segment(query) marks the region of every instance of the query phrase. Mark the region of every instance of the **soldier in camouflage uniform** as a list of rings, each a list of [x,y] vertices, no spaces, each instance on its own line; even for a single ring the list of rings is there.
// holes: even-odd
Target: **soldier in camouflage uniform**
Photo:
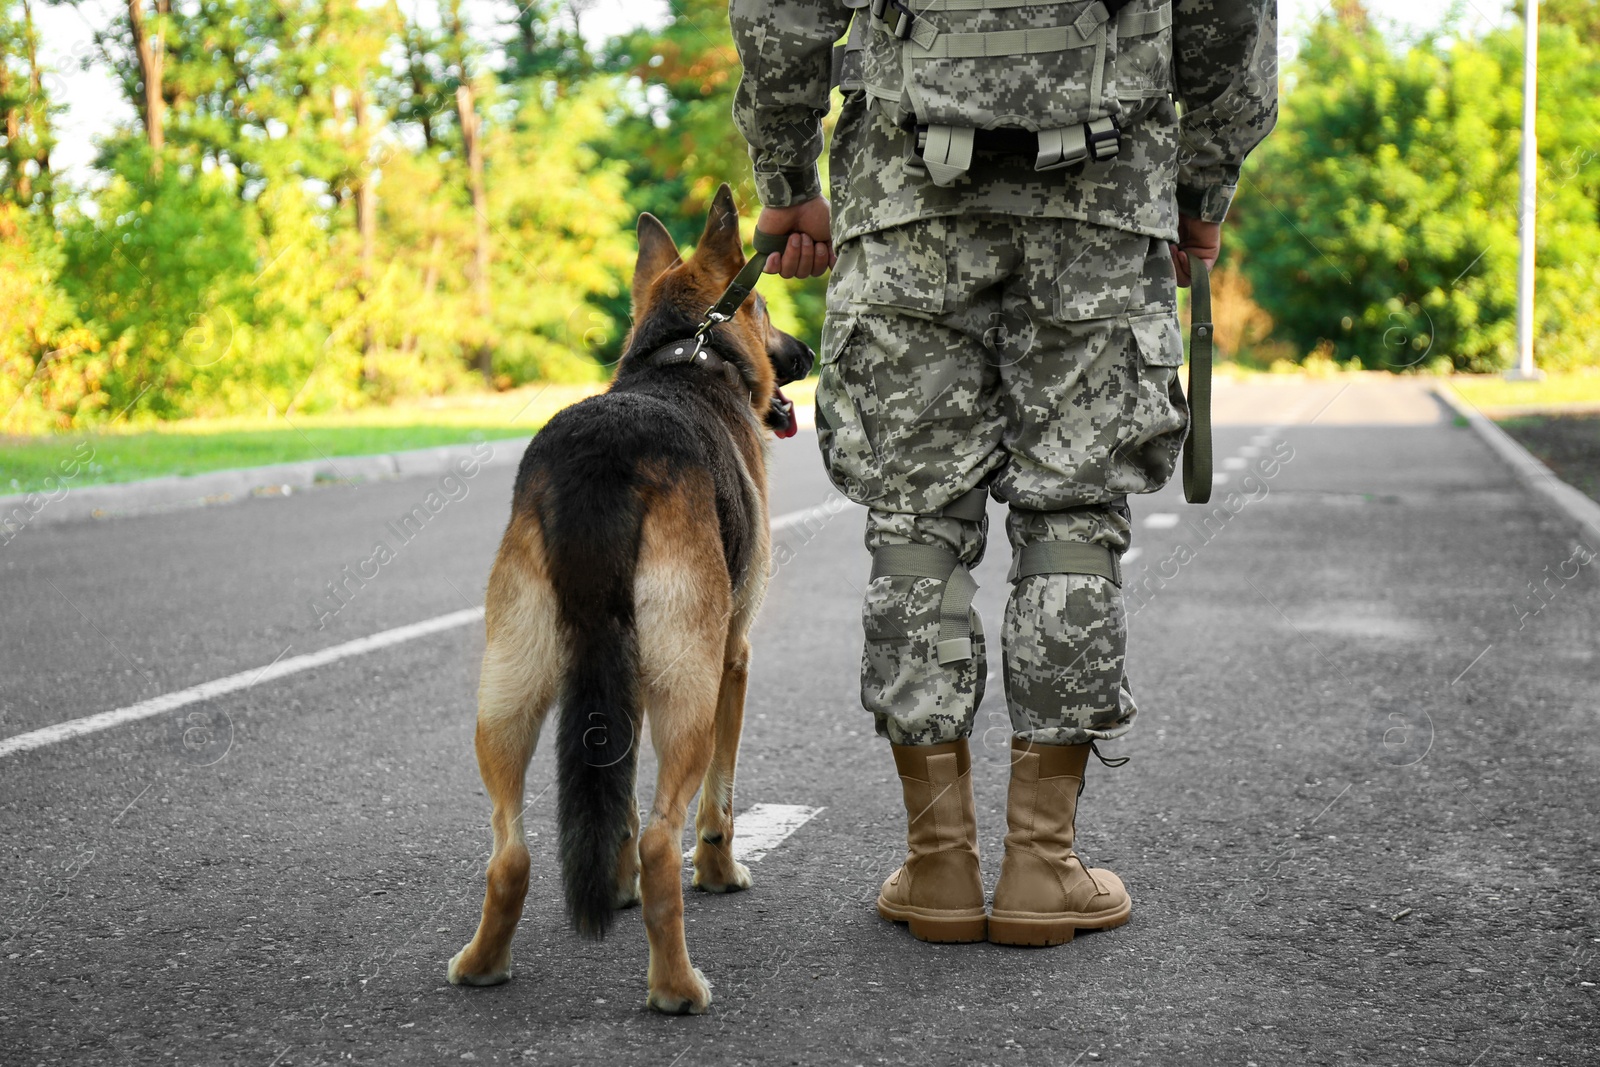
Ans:
[[[865,596],[862,702],[892,746],[908,809],[908,859],[884,884],[878,910],[926,940],[1058,945],[1079,930],[1125,923],[1132,905],[1116,874],[1084,867],[1072,850],[1076,802],[1092,743],[1126,734],[1137,710],[1123,671],[1126,636],[1118,564],[1131,536],[1126,494],[1156,491],[1170,478],[1186,429],[1175,283],[1188,284],[1188,253],[1213,263],[1244,158],[1276,121],[1276,0],[1136,0],[1020,6],[1011,0],[730,0],[732,30],[744,67],[733,114],[749,145],[765,231],[793,234],[767,270],[801,278],[832,267],[816,410],[820,444],[833,482],[869,511],[865,541],[875,561]],[[1013,586],[1002,625],[1003,676],[1014,737],[1006,851],[991,913],[983,904],[966,742],[987,675],[985,638],[971,603],[971,569],[985,550],[987,497],[1007,503]],[[979,134],[947,150],[926,98],[944,96],[955,110],[984,102],[991,85],[999,111],[1049,110],[1070,93],[1104,96],[1121,129],[1115,155],[1046,170],[1046,123]],[[832,211],[816,170],[832,73],[845,94],[830,155]],[[1044,50],[1065,42],[1103,64],[1091,79]],[[906,55],[923,56],[924,80],[915,87]],[[854,16],[855,25],[836,65],[831,53]]]

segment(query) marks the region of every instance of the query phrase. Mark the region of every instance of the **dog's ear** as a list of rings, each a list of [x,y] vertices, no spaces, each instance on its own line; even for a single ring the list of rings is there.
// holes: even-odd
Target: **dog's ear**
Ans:
[[[705,229],[695,250],[696,259],[721,268],[726,273],[735,273],[744,265],[745,259],[739,228],[739,217],[730,187],[724,182],[720,187],[712,202]]]
[[[638,223],[639,253],[632,284],[632,301],[636,320],[642,309],[650,286],[661,274],[681,260],[679,252],[668,230],[656,217],[648,213],[641,213]]]

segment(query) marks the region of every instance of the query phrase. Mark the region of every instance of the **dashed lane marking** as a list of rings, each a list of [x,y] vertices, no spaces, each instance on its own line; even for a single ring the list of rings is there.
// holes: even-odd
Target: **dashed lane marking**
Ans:
[[[1179,516],[1175,513],[1166,513],[1158,512],[1147,515],[1143,521],[1144,526],[1149,529],[1163,529],[1174,528],[1178,524]]]
[[[734,858],[743,862],[758,862],[778,847],[798,829],[825,809],[799,805],[758,803],[734,819]],[[693,850],[685,850],[685,861],[692,860]]]
[[[483,620],[484,608],[480,606],[452,612],[295,657],[277,660],[263,668],[259,667],[162,695],[130,705],[0,739],[0,758],[152,717],[182,707],[247,689],[252,686]],[[775,533],[817,517],[835,514],[842,509],[825,504],[773,517],[770,524]]]

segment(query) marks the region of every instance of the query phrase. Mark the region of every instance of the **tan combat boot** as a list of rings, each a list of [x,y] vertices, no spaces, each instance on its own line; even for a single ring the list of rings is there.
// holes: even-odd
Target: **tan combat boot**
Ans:
[[[1022,739],[1013,739],[1005,851],[989,921],[989,941],[1000,944],[1036,946],[1058,945],[1072,940],[1077,929],[1105,929],[1123,925],[1131,913],[1131,902],[1119,877],[1107,869],[1086,869],[1073,850],[1077,801],[1091,745],[1041,746]]]
[[[908,923],[911,933],[920,940],[934,942],[980,942],[986,937],[986,913],[977,849],[976,823],[967,740],[932,746],[891,746],[902,785],[908,821],[908,853],[904,864],[884,882],[878,900],[878,914],[889,920]]]

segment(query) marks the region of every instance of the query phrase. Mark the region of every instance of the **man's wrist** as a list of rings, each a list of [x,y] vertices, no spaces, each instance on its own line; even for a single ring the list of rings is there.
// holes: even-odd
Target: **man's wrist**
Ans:
[[[1177,206],[1180,214],[1208,222],[1220,224],[1224,222],[1232,200],[1236,193],[1236,186],[1227,184],[1193,185],[1180,183],[1177,187]]]
[[[818,167],[813,164],[808,167],[791,169],[756,169],[753,174],[757,195],[763,206],[780,208],[792,207],[823,195]]]

